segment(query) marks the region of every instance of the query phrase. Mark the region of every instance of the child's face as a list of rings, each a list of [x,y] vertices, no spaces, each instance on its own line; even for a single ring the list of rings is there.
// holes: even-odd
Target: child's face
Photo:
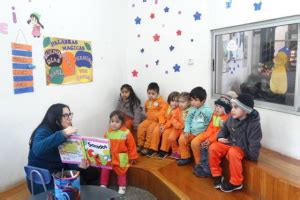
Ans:
[[[239,107],[234,103],[232,103],[232,105],[231,116],[235,119],[242,119],[246,117],[247,115],[246,111],[245,111]]]
[[[130,91],[126,88],[123,88],[121,91],[121,96],[123,101],[128,101],[130,95]]]
[[[201,101],[200,102],[199,98],[191,98],[191,106],[195,108],[199,108],[203,106],[205,102],[205,100]]]
[[[121,125],[122,125],[122,121],[117,117],[119,116],[114,115],[116,116],[113,116],[110,120],[110,126],[112,130],[116,130],[120,129]]]
[[[215,104],[215,111],[216,115],[220,116],[224,114],[225,114],[225,110],[224,107],[219,105]]]
[[[190,106],[190,103],[187,99],[183,98],[179,98],[179,107],[183,110],[184,110]]]
[[[175,98],[174,99],[170,101],[170,105],[172,109],[174,109],[178,107],[179,101],[178,103],[178,98],[177,97]]]
[[[155,90],[149,90],[147,91],[148,97],[148,98],[153,100],[157,98],[159,95]]]

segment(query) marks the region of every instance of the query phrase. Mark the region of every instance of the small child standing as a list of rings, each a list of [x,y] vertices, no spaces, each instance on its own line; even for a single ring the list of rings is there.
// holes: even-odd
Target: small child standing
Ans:
[[[143,119],[144,117],[140,99],[138,98],[133,89],[131,85],[127,84],[125,84],[121,86],[121,89],[120,96],[117,107],[116,111],[117,110],[118,110],[124,113],[125,117],[125,126],[134,134],[135,140],[136,138],[136,134],[137,128],[139,124]]]
[[[163,134],[162,142],[160,150],[161,150],[160,157],[165,157],[165,156],[169,150],[170,146],[172,150],[171,156],[170,157],[174,159],[180,159],[180,155],[178,142],[177,141],[180,135],[183,134],[183,130],[185,125],[185,121],[188,113],[190,109],[190,94],[187,92],[181,92],[178,99],[179,103],[179,109],[176,109],[171,119],[171,124],[172,122],[173,129],[169,135],[167,135]]]
[[[231,102],[230,104],[231,97],[223,95],[218,99],[215,102],[215,107],[213,115],[207,129],[203,132],[194,138],[191,143],[191,146],[195,160],[195,165],[193,169],[193,173],[194,172],[196,176],[203,177],[207,177],[211,176],[208,159],[208,146],[217,140],[217,135],[223,124],[227,119],[229,116],[231,109]]]
[[[108,132],[104,134],[104,137],[110,140],[110,147],[112,158],[113,171],[117,174],[118,178],[119,192],[121,194],[125,194],[127,181],[126,177],[126,173],[130,165],[135,164],[136,160],[138,156],[136,149],[136,145],[133,137],[131,133],[125,126],[125,118],[122,112],[118,111],[113,111],[110,115],[110,128]],[[100,181],[101,187],[106,187],[109,181],[110,169],[101,169],[101,174]]]
[[[209,123],[213,112],[211,108],[207,105],[205,103],[207,95],[205,90],[201,87],[197,87],[193,89],[192,89],[190,93],[191,101],[191,105],[192,107],[189,112],[185,122],[184,134],[182,134],[179,138],[179,148],[181,159],[177,159],[177,164],[180,166],[185,165],[191,163],[192,160],[189,145],[194,138],[199,134],[204,131],[205,131]]]
[[[243,186],[242,161],[245,157],[250,160],[257,161],[261,146],[260,142],[262,138],[262,134],[259,113],[254,108],[254,101],[251,95],[241,94],[237,98],[231,100],[232,105],[231,116],[224,124],[220,132],[219,132],[217,141],[209,146],[209,163],[211,172],[214,179],[214,187],[219,188],[224,192],[230,192],[241,189]],[[222,169],[220,166],[221,160],[225,155],[229,163],[230,177],[229,182],[223,182]]]
[[[174,113],[178,108],[178,100],[179,92],[178,92],[175,91],[170,93],[167,100],[168,104],[168,108],[165,113],[164,118],[165,123],[159,124],[155,127],[152,133],[149,151],[148,150],[147,156],[150,157],[151,157],[156,154],[159,148],[160,141],[162,144],[160,145],[165,145],[164,142],[168,142],[166,141],[161,141],[161,136],[168,136],[172,130],[172,127],[171,118]]]
[[[167,104],[159,94],[159,87],[157,83],[153,82],[148,85],[148,86],[147,90],[148,98],[145,103],[145,106],[146,118],[138,127],[137,133],[138,141],[138,152],[141,152],[142,155],[146,155],[148,153],[150,145],[151,137],[153,131],[157,124],[162,124],[165,122],[164,115],[166,111],[168,105]]]

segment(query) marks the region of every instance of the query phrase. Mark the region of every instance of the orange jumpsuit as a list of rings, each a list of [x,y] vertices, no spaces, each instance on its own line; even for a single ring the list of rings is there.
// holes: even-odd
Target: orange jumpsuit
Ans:
[[[172,125],[171,118],[174,113],[178,108],[172,109],[169,105],[164,116],[165,120],[164,118],[165,123],[163,124],[157,124],[152,133],[150,144],[150,149],[155,150],[153,151],[158,151],[159,144],[161,140],[161,135],[166,135],[167,139],[172,129]],[[163,133],[161,133],[160,128],[161,130],[161,125],[164,129]],[[166,142],[168,143],[168,141],[163,141]]]
[[[189,108],[183,110],[180,108],[176,109],[175,109],[169,122],[172,126],[173,127],[169,134],[165,134],[165,132],[162,137],[162,143],[160,149],[161,150],[167,152],[168,152],[171,146],[172,149],[172,153],[179,153],[177,140],[181,133],[182,135],[185,124],[185,120],[187,115],[189,111]]]
[[[191,145],[191,149],[192,149],[195,161],[195,164],[200,164],[200,159],[201,161],[200,155],[201,143],[208,139],[210,144],[218,140],[217,139],[218,133],[222,126],[222,122],[225,122],[229,116],[228,114],[224,114],[220,116],[219,116],[214,113],[209,124],[207,129],[203,132],[200,134],[199,134],[192,140]]]
[[[117,175],[121,175],[126,174],[127,171],[130,165],[130,160],[136,160],[138,157],[136,146],[134,139],[130,131],[124,126],[123,126],[118,130],[114,131],[110,129],[107,133],[104,134],[104,137],[110,140],[110,148],[111,152],[113,169],[116,173]]]
[[[157,124],[161,124],[165,123],[165,120],[164,115],[166,111],[168,104],[164,101],[162,97],[159,96],[158,98],[154,100],[150,99],[147,99],[145,103],[145,109],[147,117],[138,127],[137,131],[138,145],[138,146],[142,146],[146,148],[150,147],[151,136],[153,131]]]

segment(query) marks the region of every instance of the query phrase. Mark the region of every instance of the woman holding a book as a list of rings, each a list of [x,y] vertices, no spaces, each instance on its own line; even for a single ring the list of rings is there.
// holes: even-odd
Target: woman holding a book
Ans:
[[[73,114],[68,106],[63,104],[53,104],[47,111],[42,121],[33,132],[30,138],[29,144],[30,148],[28,158],[28,165],[31,166],[47,169],[49,170],[51,174],[62,170],[63,169],[77,169],[79,168],[86,169],[90,166],[87,160],[83,160],[78,166],[72,165],[66,165],[61,162],[60,155],[58,150],[58,146],[65,142],[69,136],[76,133],[77,129],[72,126],[72,120]],[[35,194],[39,193],[44,191],[42,185],[34,184],[34,190]],[[53,181],[47,185],[47,189],[54,189]],[[30,184],[29,180],[27,180],[28,187],[31,192]]]

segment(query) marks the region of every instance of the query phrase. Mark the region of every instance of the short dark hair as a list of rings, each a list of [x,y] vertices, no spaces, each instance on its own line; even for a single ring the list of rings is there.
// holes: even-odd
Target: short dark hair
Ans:
[[[152,90],[157,91],[155,92],[159,93],[159,85],[155,82],[151,82],[148,86],[147,91]]]
[[[119,117],[118,118],[122,123],[120,124],[124,125],[125,123],[125,115],[123,114],[124,113],[118,110],[114,110],[116,111],[111,112],[110,116],[110,120],[115,116]]]
[[[170,93],[168,97],[167,101],[170,105],[170,102],[175,100],[175,99],[179,97],[180,93],[176,91],[174,91]]]
[[[201,87],[196,87],[192,89],[190,93],[190,97],[194,99],[198,99],[197,98],[201,101],[205,100],[207,97],[207,95],[206,90]]]

